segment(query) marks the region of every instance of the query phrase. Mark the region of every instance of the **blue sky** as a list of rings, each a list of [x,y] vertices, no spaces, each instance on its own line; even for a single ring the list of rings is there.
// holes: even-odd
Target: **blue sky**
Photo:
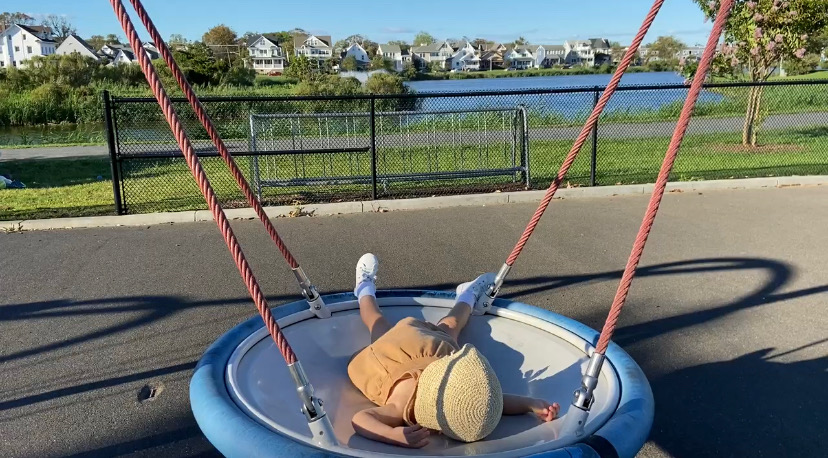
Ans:
[[[560,43],[566,39],[600,37],[628,44],[652,4],[652,0],[600,0],[574,1],[524,0],[517,2],[481,0],[466,2],[450,2],[434,0],[395,1],[391,2],[341,0],[337,1],[319,0],[144,0],[144,4],[165,37],[179,32],[189,39],[198,39],[209,28],[220,23],[228,25],[240,35],[247,31],[270,32],[300,27],[313,33],[331,35],[335,41],[357,32],[379,43],[395,39],[411,40],[416,32],[424,30],[439,38],[482,37],[498,41],[509,42],[522,35],[533,43]],[[40,0],[21,3],[25,13],[38,17],[48,14],[66,15],[76,26],[82,37],[112,33],[124,36],[108,2],[104,0],[91,1]],[[650,42],[659,35],[675,35],[690,45],[704,42],[710,29],[696,5],[690,0],[667,0],[644,42]]]

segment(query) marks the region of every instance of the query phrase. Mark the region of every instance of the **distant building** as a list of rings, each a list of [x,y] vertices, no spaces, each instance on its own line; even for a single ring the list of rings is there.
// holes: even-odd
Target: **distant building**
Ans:
[[[283,49],[280,44],[277,36],[272,34],[263,34],[249,38],[247,42],[250,66],[258,73],[273,75],[280,75],[284,72],[286,59]]]
[[[349,45],[346,49],[341,52],[340,57],[340,62],[349,57],[354,57],[357,63],[357,70],[364,70],[368,68],[370,64],[370,59],[366,50],[358,43],[354,42]]]
[[[3,31],[0,35],[0,68],[19,67],[25,67],[27,61],[37,56],[46,56],[55,54],[57,45],[51,34],[51,28],[40,26],[31,26],[19,24],[15,24]]]
[[[395,70],[399,72],[403,70],[404,65],[411,62],[411,55],[408,51],[402,52],[400,45],[380,44],[377,50],[377,55],[390,60],[393,64]]]
[[[480,59],[476,49],[467,41],[455,43],[455,52],[451,58],[451,68],[455,71],[476,71],[480,70]]]
[[[429,45],[421,44],[412,46],[411,50],[412,60],[418,68],[423,68],[431,64],[436,63],[442,69],[448,69],[450,64],[451,58],[455,54],[455,50],[447,40],[442,42],[435,42]]]
[[[322,68],[325,61],[332,58],[332,42],[330,36],[298,34],[294,35],[294,52],[296,56],[304,56],[311,60],[318,68]]]
[[[103,57],[90,45],[77,35],[72,34],[68,36],[56,49],[56,54],[61,55],[65,55],[78,54],[84,57],[88,57],[97,60],[101,60]]]

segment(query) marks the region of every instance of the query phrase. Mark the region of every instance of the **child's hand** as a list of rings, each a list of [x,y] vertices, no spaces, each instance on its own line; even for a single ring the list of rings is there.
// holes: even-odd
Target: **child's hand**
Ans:
[[[542,399],[535,399],[530,406],[532,411],[541,421],[546,422],[554,420],[557,416],[560,410],[560,405],[557,403],[550,404]]]
[[[410,448],[421,448],[429,443],[428,438],[430,434],[428,429],[419,425],[414,425],[403,427],[402,426],[394,428],[393,433],[393,438],[400,446]]]

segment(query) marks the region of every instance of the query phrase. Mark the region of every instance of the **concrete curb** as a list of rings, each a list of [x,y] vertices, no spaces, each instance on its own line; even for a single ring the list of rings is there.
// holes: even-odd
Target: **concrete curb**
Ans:
[[[513,203],[538,203],[542,198],[546,190],[445,196],[423,198],[311,204],[300,206],[284,206],[266,207],[265,212],[271,218],[305,216],[328,216],[332,215],[407,210],[420,210],[452,207],[498,205]],[[205,221],[213,220],[211,213],[206,210],[128,215],[6,221],[0,222],[0,227],[10,232],[21,230],[46,230],[101,227],[140,226]],[[669,182],[666,187],[666,192],[679,192],[754,189],[828,185],[828,176],[792,176],[779,177],[679,182]],[[556,197],[561,199],[584,198],[599,198],[650,194],[653,190],[654,184],[566,188],[557,190]],[[255,219],[256,215],[252,208],[225,209],[228,219]]]

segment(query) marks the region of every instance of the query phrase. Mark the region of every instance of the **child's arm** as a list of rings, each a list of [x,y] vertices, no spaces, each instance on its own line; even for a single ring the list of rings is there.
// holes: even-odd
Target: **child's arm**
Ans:
[[[541,399],[509,394],[504,394],[503,399],[503,415],[517,415],[532,412],[540,419],[546,422],[554,420],[559,412],[560,408],[559,403],[549,403]]]
[[[396,405],[389,404],[384,406],[366,409],[356,413],[352,419],[352,426],[358,434],[369,439],[409,448],[420,448],[428,444],[429,429],[417,425],[404,427],[401,411]]]

